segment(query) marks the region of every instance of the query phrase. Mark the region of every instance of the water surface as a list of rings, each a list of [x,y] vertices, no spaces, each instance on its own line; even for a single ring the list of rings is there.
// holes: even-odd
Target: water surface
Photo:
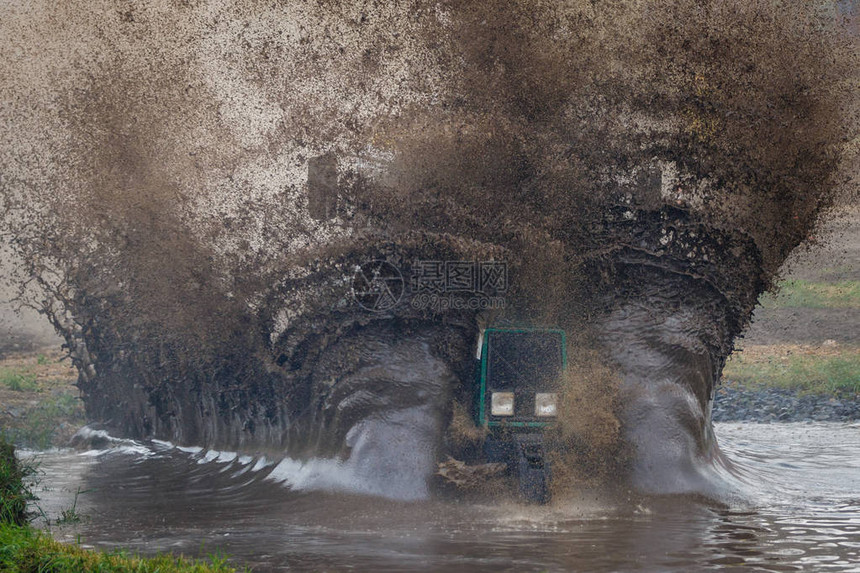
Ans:
[[[632,571],[744,570],[749,571],[860,571],[860,424],[762,424],[736,423],[715,426],[721,447],[736,465],[739,492],[727,496],[724,504],[688,496],[610,499],[584,492],[545,508],[498,500],[398,502],[344,492],[308,490],[313,487],[362,488],[336,465],[325,461],[303,467],[222,453],[176,448],[167,443],[123,444],[98,452],[55,451],[39,455],[44,474],[39,493],[41,508],[51,517],[70,505],[79,489],[77,510],[86,516],[79,526],[51,526],[55,537],[73,542],[79,534],[83,545],[103,549],[121,547],[147,554],[162,550],[199,556],[220,551],[229,554],[236,565],[252,565],[255,571]]]

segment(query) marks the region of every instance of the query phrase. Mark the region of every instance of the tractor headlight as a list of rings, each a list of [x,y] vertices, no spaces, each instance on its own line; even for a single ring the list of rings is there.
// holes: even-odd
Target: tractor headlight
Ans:
[[[491,395],[491,414],[495,416],[510,416],[514,415],[514,392],[493,392]]]
[[[535,396],[535,415],[538,417],[549,417],[557,415],[557,393],[537,393]]]

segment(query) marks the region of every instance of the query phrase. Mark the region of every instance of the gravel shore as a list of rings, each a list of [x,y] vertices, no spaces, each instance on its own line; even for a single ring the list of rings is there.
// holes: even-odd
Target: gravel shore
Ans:
[[[771,388],[753,390],[741,387],[730,382],[724,382],[717,390],[712,413],[714,422],[729,422],[738,421],[761,422],[849,421],[860,420],[860,395],[838,398],[830,396],[802,394],[794,390]]]

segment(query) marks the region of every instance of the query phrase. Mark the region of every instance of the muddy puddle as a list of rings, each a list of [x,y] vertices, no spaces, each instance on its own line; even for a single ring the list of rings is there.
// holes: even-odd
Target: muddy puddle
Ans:
[[[860,571],[860,424],[717,424],[716,435],[738,474],[721,503],[684,496],[618,499],[582,492],[544,507],[527,506],[505,499],[394,501],[354,493],[366,485],[345,467],[320,461],[304,465],[173,446],[164,442],[119,442],[104,450],[85,452],[62,450],[36,454],[43,472],[39,505],[48,517],[55,518],[78,497],[76,511],[85,517],[79,525],[50,526],[56,538],[104,550],[120,547],[145,554],[163,551],[191,555],[228,554],[234,564],[252,566],[254,571],[684,571],[716,569],[754,571]]]

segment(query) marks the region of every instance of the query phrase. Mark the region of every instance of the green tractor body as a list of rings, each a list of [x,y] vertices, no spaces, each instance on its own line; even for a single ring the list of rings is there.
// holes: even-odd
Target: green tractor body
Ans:
[[[547,328],[489,328],[483,331],[480,343],[479,380],[475,413],[477,424],[490,430],[482,451],[485,463],[505,463],[510,472],[518,478],[520,494],[530,501],[544,503],[549,499],[548,485],[550,466],[544,451],[544,431],[555,423],[559,404],[559,387],[562,374],[566,367],[566,339],[563,330]]]

